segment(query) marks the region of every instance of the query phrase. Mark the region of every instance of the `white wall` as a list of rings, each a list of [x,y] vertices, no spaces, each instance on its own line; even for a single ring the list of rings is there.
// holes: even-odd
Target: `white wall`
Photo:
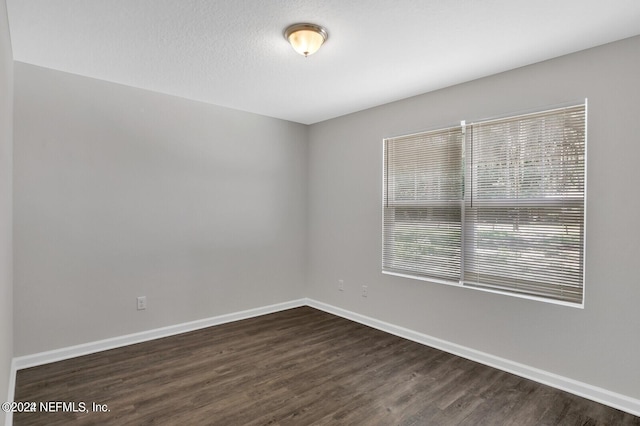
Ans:
[[[1,0],[0,5],[0,402],[6,401],[8,397],[10,366],[13,355],[13,318],[12,247],[12,153],[13,145],[12,141],[13,115],[13,63],[5,0]],[[0,413],[0,424],[4,424],[4,414]]]
[[[15,356],[24,355],[302,298],[306,267],[306,171],[308,130],[306,126],[127,87],[16,62],[15,67],[15,113],[14,197]],[[137,312],[135,300],[139,295],[147,295],[148,310]]]
[[[640,232],[635,224],[640,210],[640,170],[638,163],[640,150],[640,36],[611,44],[313,125],[310,129],[309,168],[309,248],[308,297],[339,307],[487,353],[544,370],[635,398],[640,398],[640,332],[638,263],[640,259]],[[589,97],[586,286],[586,309],[573,308],[381,274],[382,138],[456,124],[463,118],[469,121],[578,100]],[[368,298],[361,297],[359,287],[368,284]],[[345,292],[338,291],[337,279],[345,279]]]

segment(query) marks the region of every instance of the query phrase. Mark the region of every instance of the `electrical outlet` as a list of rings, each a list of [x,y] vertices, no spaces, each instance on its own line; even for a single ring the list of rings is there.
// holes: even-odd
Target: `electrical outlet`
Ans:
[[[338,281],[338,287],[339,291],[344,291],[344,280],[340,279]]]
[[[362,287],[362,297],[367,297],[368,295],[368,286],[364,285]]]
[[[147,306],[147,303],[146,296],[139,296],[141,297],[137,297],[137,310],[145,310]]]

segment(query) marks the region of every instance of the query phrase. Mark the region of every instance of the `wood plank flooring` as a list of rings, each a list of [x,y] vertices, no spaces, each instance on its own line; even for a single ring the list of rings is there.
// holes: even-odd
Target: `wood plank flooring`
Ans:
[[[15,401],[60,402],[85,402],[88,412],[44,412],[14,414],[15,425],[300,425],[640,425],[640,418],[558,390],[307,307],[303,307],[18,371]],[[92,403],[106,404],[110,412],[94,412]]]

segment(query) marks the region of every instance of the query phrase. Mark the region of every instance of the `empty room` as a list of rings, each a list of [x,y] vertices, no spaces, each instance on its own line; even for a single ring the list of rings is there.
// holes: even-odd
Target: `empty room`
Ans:
[[[87,1],[0,0],[0,404],[0,425],[166,424],[263,425],[640,425],[640,231],[635,223],[640,212],[640,24],[640,3],[636,0],[477,1],[389,0],[320,1],[194,0]]]

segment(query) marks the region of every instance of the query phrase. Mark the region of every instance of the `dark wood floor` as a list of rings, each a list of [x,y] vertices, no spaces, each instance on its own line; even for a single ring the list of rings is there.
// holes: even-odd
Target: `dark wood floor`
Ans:
[[[15,401],[52,401],[85,403],[89,413],[14,413],[14,425],[132,425],[155,424],[178,425],[324,425],[640,425],[640,418],[564,392],[307,307],[303,307],[259,317],[18,371]],[[92,412],[94,402],[107,405],[109,412]]]

